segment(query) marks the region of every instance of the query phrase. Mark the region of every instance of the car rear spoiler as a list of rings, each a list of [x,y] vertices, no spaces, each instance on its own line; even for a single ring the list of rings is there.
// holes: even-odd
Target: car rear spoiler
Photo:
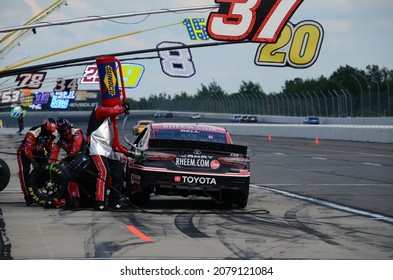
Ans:
[[[235,153],[240,154],[247,155],[247,146],[238,145],[234,144],[228,144],[211,142],[180,140],[155,139],[149,139],[149,147],[160,148],[166,148],[189,149],[195,149],[213,151],[220,152]]]

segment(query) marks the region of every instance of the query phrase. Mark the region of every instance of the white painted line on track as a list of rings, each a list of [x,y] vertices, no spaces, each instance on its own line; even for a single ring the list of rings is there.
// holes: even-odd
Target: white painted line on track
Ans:
[[[312,157],[313,159],[322,160],[327,160],[327,158],[319,157]]]
[[[250,187],[252,187],[266,190],[281,194],[290,197],[318,204],[335,209],[355,214],[364,216],[383,221],[391,223],[393,223],[393,218],[369,212],[362,210],[355,209],[347,206],[340,205],[335,203],[329,202],[315,198],[300,195],[293,193],[272,188],[263,186],[259,186],[254,184],[250,184]]]
[[[374,166],[383,166],[380,164],[378,164],[365,162],[361,164],[367,165]]]

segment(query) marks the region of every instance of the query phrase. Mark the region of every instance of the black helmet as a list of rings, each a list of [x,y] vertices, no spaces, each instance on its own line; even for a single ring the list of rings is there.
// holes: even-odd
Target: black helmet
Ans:
[[[61,133],[67,130],[67,129],[71,130],[72,126],[72,125],[68,120],[63,118],[59,118],[56,123],[57,123],[57,131],[58,129],[59,133]]]
[[[48,132],[55,132],[57,128],[56,121],[52,118],[48,118],[44,120],[41,126],[42,126],[42,128]]]

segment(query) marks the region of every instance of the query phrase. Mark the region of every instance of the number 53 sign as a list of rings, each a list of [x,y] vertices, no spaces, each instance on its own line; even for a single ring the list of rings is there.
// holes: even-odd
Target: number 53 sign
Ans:
[[[289,21],[290,17],[292,16],[303,0],[215,0],[215,2],[220,4],[218,12],[212,12],[209,16],[207,26],[208,35],[213,39],[221,41],[237,41],[248,40],[262,43],[258,49],[255,60],[255,64],[261,66],[290,66],[296,68],[303,68],[311,66],[316,60],[318,56],[323,38],[323,31],[322,26],[313,21],[306,21],[294,26]]]

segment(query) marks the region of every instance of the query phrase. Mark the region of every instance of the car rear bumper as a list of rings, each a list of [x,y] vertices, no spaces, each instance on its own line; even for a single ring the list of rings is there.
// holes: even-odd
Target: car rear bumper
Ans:
[[[178,195],[183,196],[190,195],[207,196],[207,194],[217,192],[233,191],[240,192],[247,196],[249,192],[249,186],[250,176],[233,174],[229,175],[225,175],[202,173],[185,173],[167,172],[151,171],[140,169],[134,169],[128,174],[132,189],[145,192],[167,195]]]

